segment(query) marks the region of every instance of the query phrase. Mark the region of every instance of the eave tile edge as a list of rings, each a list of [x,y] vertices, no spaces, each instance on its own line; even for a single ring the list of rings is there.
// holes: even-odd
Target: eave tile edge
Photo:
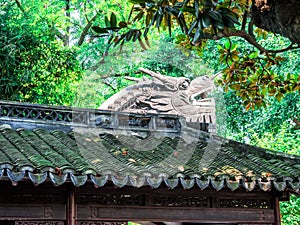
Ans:
[[[76,188],[84,185],[89,180],[97,187],[102,187],[106,185],[108,181],[111,181],[116,187],[121,188],[125,186],[132,186],[138,188],[145,186],[149,186],[154,189],[159,188],[164,183],[166,187],[173,189],[180,186],[184,189],[190,189],[194,187],[198,187],[202,190],[211,187],[217,191],[227,188],[234,191],[241,187],[248,191],[252,191],[257,187],[263,191],[268,191],[275,189],[278,191],[283,191],[290,189],[300,194],[300,176],[295,179],[288,177],[282,178],[279,182],[275,178],[264,180],[259,178],[251,181],[241,178],[237,181],[231,180],[227,177],[217,180],[210,176],[203,180],[197,177],[186,179],[182,176],[177,178],[157,177],[151,177],[147,176],[141,177],[127,175],[123,177],[120,177],[112,175],[107,175],[97,176],[92,174],[84,175],[77,175],[70,172],[57,174],[50,171],[41,173],[35,173],[31,171],[26,171],[24,170],[16,172],[11,170],[11,168],[4,169],[0,169],[0,180],[10,179],[13,185],[17,185],[18,182],[23,180],[27,177],[32,181],[35,186],[46,182],[47,178],[56,186],[62,185],[68,180],[70,180]]]

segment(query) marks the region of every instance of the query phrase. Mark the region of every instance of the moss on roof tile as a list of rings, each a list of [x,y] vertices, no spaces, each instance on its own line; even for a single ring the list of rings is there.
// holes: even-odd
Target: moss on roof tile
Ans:
[[[83,176],[90,175],[92,180],[99,182],[91,176],[97,175],[97,177],[113,176],[124,179],[128,176],[137,177],[143,177],[147,176],[154,180],[160,177],[171,178],[182,176],[189,180],[194,178],[222,180],[224,176],[229,177],[232,182],[238,177],[243,177],[247,179],[267,178],[271,177],[276,180],[292,179],[294,187],[297,188],[297,182],[300,178],[300,157],[281,154],[277,154],[271,151],[232,141],[212,138],[206,141],[200,139],[193,142],[187,142],[181,137],[170,138],[163,134],[149,137],[144,139],[135,137],[130,134],[115,134],[111,132],[102,132],[101,136],[96,129],[76,130],[68,133],[58,130],[50,132],[42,129],[31,130],[21,129],[15,130],[6,128],[0,130],[0,168],[5,168],[6,165],[11,165],[16,171],[25,166],[30,167],[32,171],[48,171],[58,175],[74,171],[72,176]]]

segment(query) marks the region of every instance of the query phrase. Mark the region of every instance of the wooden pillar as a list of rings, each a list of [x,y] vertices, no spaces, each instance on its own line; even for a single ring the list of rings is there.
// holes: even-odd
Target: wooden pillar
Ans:
[[[76,225],[76,213],[75,196],[75,189],[73,185],[70,185],[68,188],[67,208],[67,225]]]
[[[281,221],[280,210],[280,206],[278,197],[276,197],[274,198],[274,202],[275,218],[275,225],[281,225]]]

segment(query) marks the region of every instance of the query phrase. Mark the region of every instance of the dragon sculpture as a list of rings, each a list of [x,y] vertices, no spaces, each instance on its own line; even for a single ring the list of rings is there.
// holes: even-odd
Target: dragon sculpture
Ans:
[[[141,68],[140,71],[150,75],[152,79],[144,78],[137,80],[137,83],[132,85],[117,93],[102,104],[99,109],[121,111],[139,113],[155,113],[174,114],[184,116],[188,122],[209,123],[214,125],[216,121],[215,112],[215,103],[213,98],[209,96],[214,87],[214,83],[212,78],[207,76],[201,76],[191,81],[189,79],[182,77],[170,77],[145,69]]]

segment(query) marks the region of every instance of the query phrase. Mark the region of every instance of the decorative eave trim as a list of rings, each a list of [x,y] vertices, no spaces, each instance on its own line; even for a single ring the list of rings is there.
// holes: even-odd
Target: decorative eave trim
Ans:
[[[160,187],[164,184],[168,188],[173,189],[179,187],[185,189],[189,189],[196,187],[202,190],[212,188],[217,191],[219,191],[226,188],[232,191],[242,188],[248,191],[252,191],[255,189],[259,189],[263,191],[267,191],[276,190],[281,192],[286,190],[290,190],[300,195],[300,176],[294,179],[289,177],[280,178],[265,178],[267,179],[257,178],[249,181],[245,178],[241,177],[237,180],[231,180],[228,176],[216,177],[209,176],[207,177],[203,177],[197,174],[195,176],[187,178],[181,175],[174,178],[169,178],[165,173],[157,177],[151,177],[147,175],[142,177],[131,175],[127,175],[122,177],[108,173],[102,175],[88,174],[84,175],[82,174],[78,175],[73,173],[75,171],[63,171],[60,175],[51,171],[46,172],[36,173],[30,170],[22,170],[18,172],[12,171],[11,168],[2,168],[0,171],[0,180],[7,180],[8,177],[15,186],[19,181],[23,181],[29,178],[35,186],[48,181],[52,182],[56,186],[61,185],[68,181],[71,181],[75,187],[83,186],[90,181],[97,187],[104,187],[110,180],[116,187],[121,188],[127,186],[132,186],[138,188],[145,186],[149,186],[154,189]]]

